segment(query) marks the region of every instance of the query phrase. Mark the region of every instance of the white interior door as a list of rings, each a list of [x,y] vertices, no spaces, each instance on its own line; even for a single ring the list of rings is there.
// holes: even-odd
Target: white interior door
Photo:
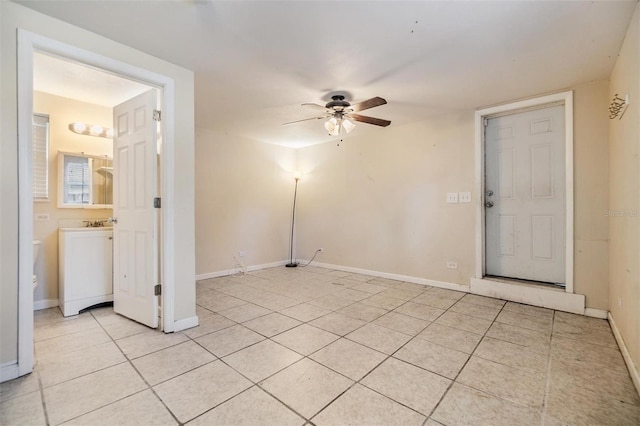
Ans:
[[[154,286],[158,283],[157,252],[157,211],[154,207],[154,199],[157,195],[157,164],[156,123],[153,117],[153,112],[156,105],[156,92],[152,89],[114,108],[114,194],[113,213],[118,222],[114,224],[114,250],[113,265],[114,311],[127,317],[154,328],[158,326],[158,296],[154,296]]]
[[[565,212],[566,208],[565,191],[565,137],[564,106],[560,105],[488,119],[485,129],[485,266],[487,275],[553,283],[565,283]]]

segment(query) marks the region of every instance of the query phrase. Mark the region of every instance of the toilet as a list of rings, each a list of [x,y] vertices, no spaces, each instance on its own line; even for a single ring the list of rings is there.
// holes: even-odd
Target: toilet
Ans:
[[[33,243],[33,290],[35,291],[36,288],[38,284],[38,279],[36,274],[35,273],[36,262],[38,257],[41,244],[41,241],[37,240],[34,240]]]

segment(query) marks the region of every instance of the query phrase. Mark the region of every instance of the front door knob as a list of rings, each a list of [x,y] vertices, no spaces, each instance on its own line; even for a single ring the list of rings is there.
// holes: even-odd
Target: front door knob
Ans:
[[[494,192],[491,190],[487,190],[486,193],[487,196],[493,196]]]
[[[489,208],[493,207],[494,205],[495,204],[491,201],[486,201],[485,204],[486,207]]]

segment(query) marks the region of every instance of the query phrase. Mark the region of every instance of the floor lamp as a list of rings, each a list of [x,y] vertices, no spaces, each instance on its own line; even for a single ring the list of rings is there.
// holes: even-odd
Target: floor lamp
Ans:
[[[298,182],[300,177],[297,173],[294,177],[295,181],[294,197],[293,201],[292,222],[291,230],[290,249],[290,262],[284,266],[289,267],[296,267],[299,265],[293,261],[293,243],[294,235],[295,213],[296,206],[297,190]]]

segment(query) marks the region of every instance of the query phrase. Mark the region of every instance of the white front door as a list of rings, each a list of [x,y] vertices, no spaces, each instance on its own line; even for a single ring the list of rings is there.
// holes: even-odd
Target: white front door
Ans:
[[[485,128],[485,269],[486,275],[560,284],[565,283],[565,137],[564,106],[560,105],[488,119]]]
[[[127,317],[154,328],[158,326],[158,296],[154,296],[154,286],[158,283],[157,250],[157,211],[154,207],[154,199],[157,195],[157,162],[156,123],[153,117],[153,112],[156,105],[156,91],[152,89],[114,108],[114,153],[113,157],[114,181],[113,213],[118,222],[114,224],[113,286],[114,292],[114,311]]]

